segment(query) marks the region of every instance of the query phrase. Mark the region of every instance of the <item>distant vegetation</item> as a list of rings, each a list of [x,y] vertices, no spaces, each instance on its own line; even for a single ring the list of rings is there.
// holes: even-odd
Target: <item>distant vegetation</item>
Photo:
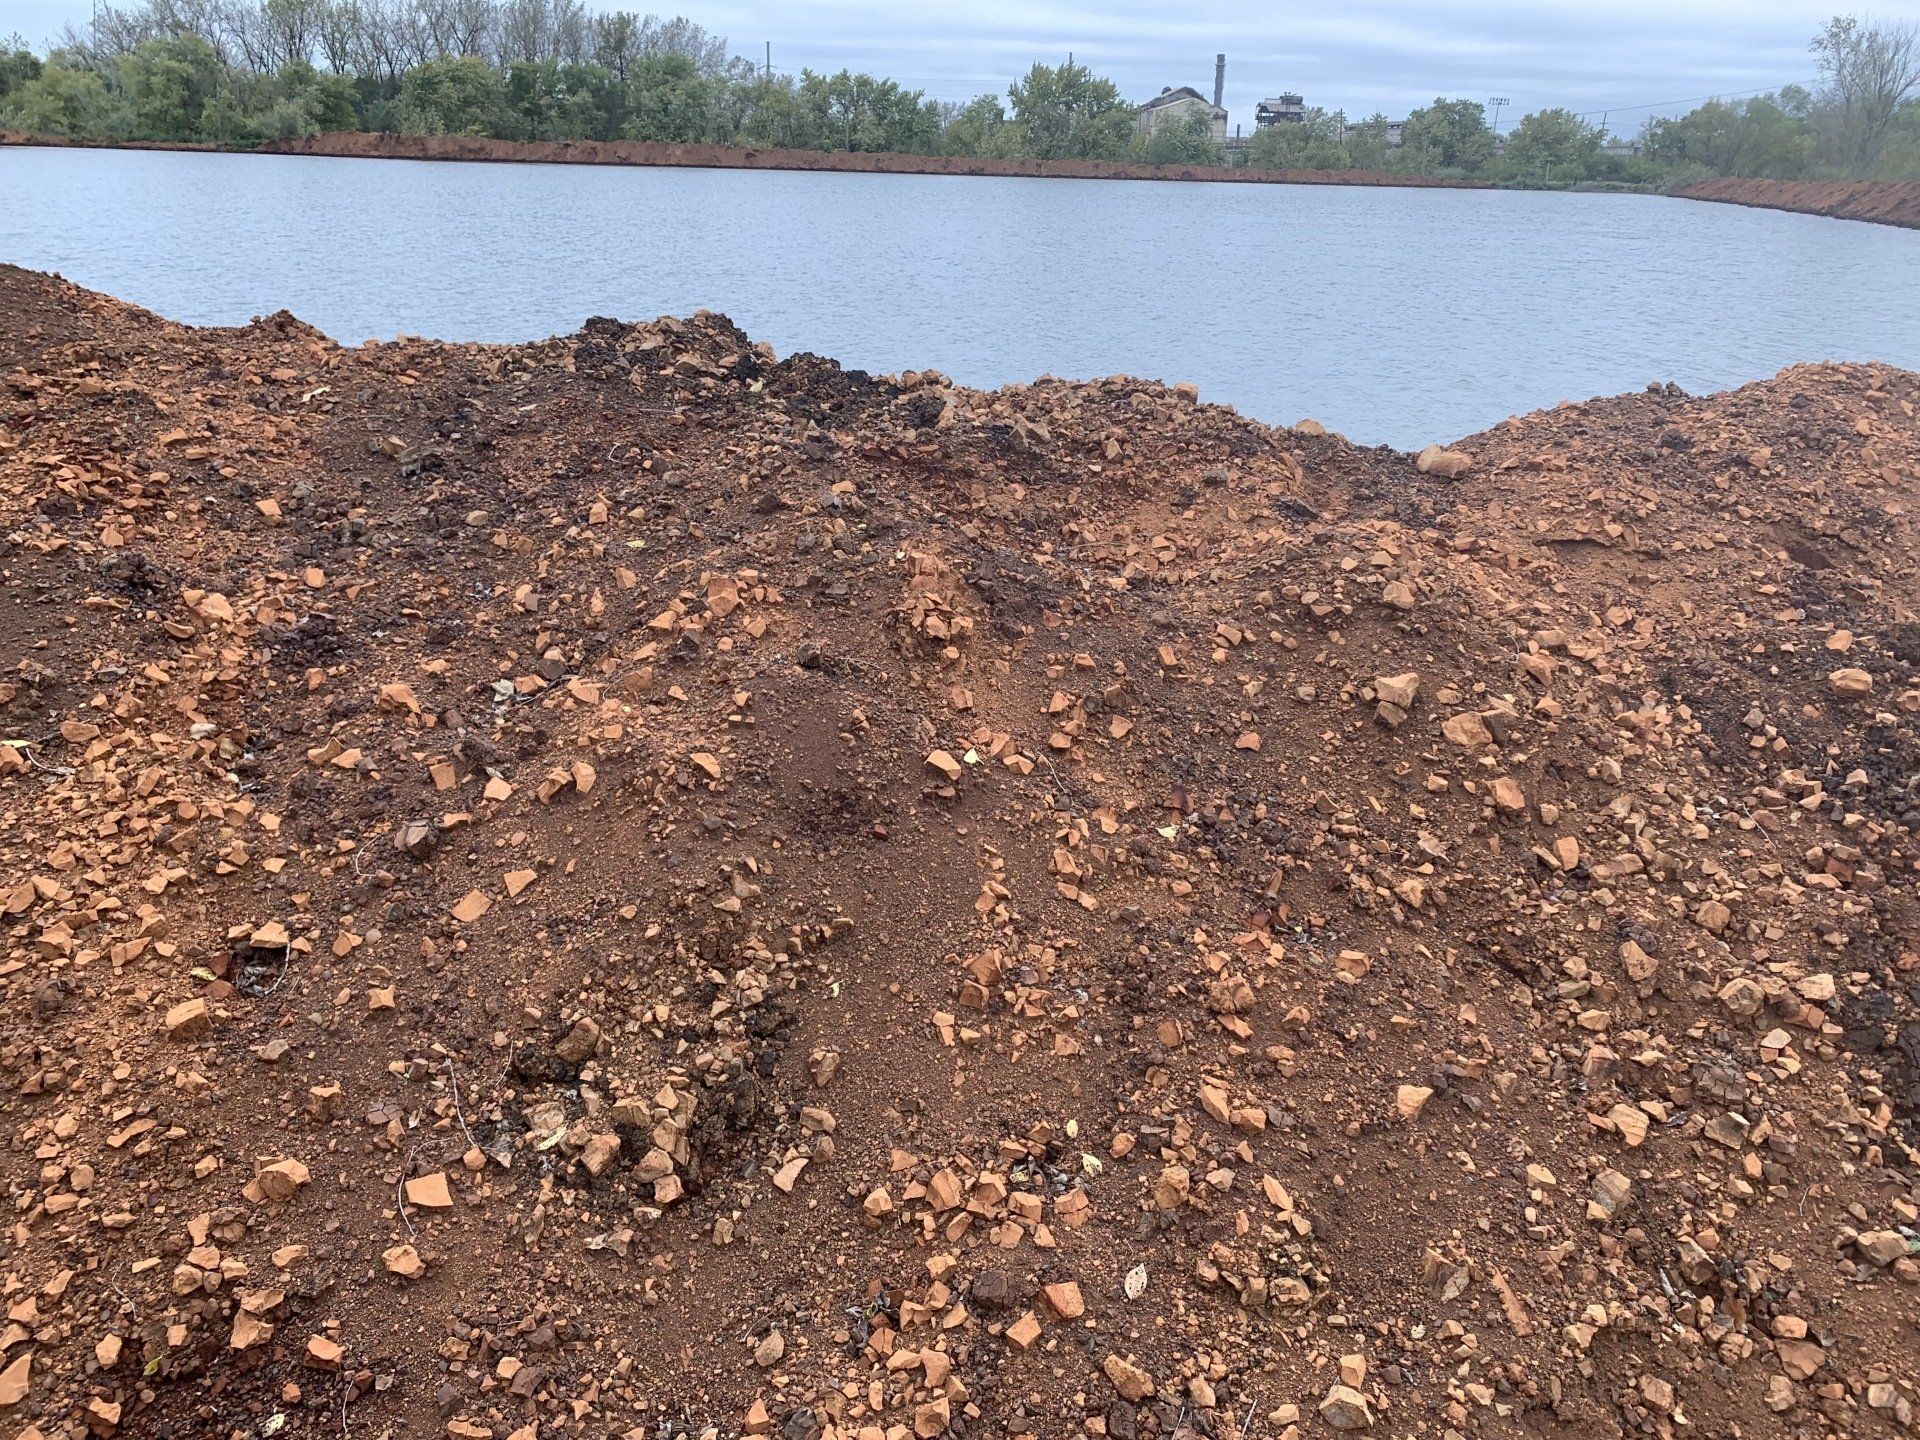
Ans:
[[[0,126],[80,139],[188,141],[233,145],[331,130],[478,135],[510,140],[621,139],[997,157],[1081,158],[1288,168],[1391,170],[1532,184],[1681,181],[1708,176],[1920,179],[1920,43],[1915,27],[1838,17],[1811,42],[1819,86],[1701,105],[1686,115],[1646,121],[1629,151],[1584,117],[1556,107],[1523,116],[1497,141],[1479,101],[1441,98],[1410,113],[1396,148],[1383,114],[1350,124],[1343,112],[1309,109],[1303,122],[1259,130],[1229,161],[1201,118],[1137,135],[1133,107],[1113,83],[1082,66],[1037,64],[1000,94],[952,105],[870,74],[777,73],[730,53],[725,40],[684,19],[588,11],[581,0],[146,0],[123,9],[107,4],[42,57],[17,39],[0,48]]]

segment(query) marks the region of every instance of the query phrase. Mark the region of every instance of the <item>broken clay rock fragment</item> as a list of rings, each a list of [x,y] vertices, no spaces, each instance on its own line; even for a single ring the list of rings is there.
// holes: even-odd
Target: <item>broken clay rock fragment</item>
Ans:
[[[1416,458],[1416,469],[1423,474],[1432,474],[1444,479],[1456,479],[1471,467],[1471,457],[1462,451],[1446,448],[1437,444],[1431,444],[1421,449]]]
[[[1334,1384],[1318,1407],[1320,1416],[1333,1428],[1342,1432],[1372,1428],[1374,1417],[1367,1397],[1360,1391],[1347,1384]]]
[[[1153,1377],[1129,1357],[1109,1354],[1102,1363],[1103,1371],[1123,1399],[1136,1403],[1154,1395],[1157,1390]]]

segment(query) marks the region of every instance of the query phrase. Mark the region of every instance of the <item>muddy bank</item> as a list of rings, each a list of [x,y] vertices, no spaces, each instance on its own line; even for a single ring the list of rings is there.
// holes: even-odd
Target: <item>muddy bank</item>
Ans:
[[[1817,182],[1719,178],[1699,182],[1674,192],[1678,197],[1775,209],[1920,229],[1920,182],[1835,181]]]
[[[1920,376],[1870,365],[1803,367],[1725,395],[1660,388],[1526,416],[1420,457],[1248,421],[1179,388],[1121,378],[972,392],[929,372],[880,378],[757,345],[722,316],[616,322],[530,345],[337,345],[285,312],[236,328],[195,330],[41,275],[0,271],[0,1133],[10,1137],[0,1421],[6,1435],[874,1440],[1282,1440],[1348,1431],[1488,1439],[1901,1433],[1914,1410],[1920,934]]]
[[[343,132],[273,141],[234,153],[247,153],[499,163],[540,163],[1042,178],[1108,179],[1441,188],[1487,188],[1477,181],[1443,180],[1370,171],[1254,171],[1231,167],[1138,165],[1114,162],[976,159],[885,153],[845,153],[622,141],[509,142],[476,137],[391,135],[362,132]],[[107,145],[0,130],[0,145],[204,151],[223,147],[184,143],[141,142]]]

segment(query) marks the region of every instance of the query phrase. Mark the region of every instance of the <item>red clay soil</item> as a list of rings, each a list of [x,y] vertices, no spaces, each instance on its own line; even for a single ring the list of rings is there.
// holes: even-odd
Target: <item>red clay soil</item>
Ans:
[[[1719,178],[1699,182],[1674,192],[1679,197],[1790,211],[1920,229],[1920,182],[1841,181],[1817,182]]]
[[[1212,166],[1156,166],[1097,161],[956,158],[892,153],[846,153],[623,141],[512,142],[476,137],[402,135],[342,132],[266,142],[249,153],[471,162],[609,165],[908,174],[1444,188],[1487,188],[1480,182],[1363,171],[1274,171]],[[0,130],[0,145],[203,151],[222,147],[186,143],[134,142],[107,146]]]
[[[1912,1433],[1920,1342],[1920,870],[1920,376],[1870,365],[1808,367],[1704,399],[1662,389],[1525,416],[1419,462],[1302,426],[1276,431],[1150,382],[1044,383],[989,394],[770,354],[720,317],[616,323],[526,346],[338,345],[288,315],[197,331],[38,274],[0,276],[0,1149],[10,1216],[0,1235],[0,1423],[8,1437],[289,1437],[1294,1440],[1364,1429],[1389,1437],[1878,1437]]]

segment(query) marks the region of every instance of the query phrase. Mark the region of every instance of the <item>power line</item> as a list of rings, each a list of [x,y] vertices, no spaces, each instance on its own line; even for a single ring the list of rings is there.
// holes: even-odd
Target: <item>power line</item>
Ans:
[[[1636,111],[1704,103],[1709,101],[1731,99],[1763,94],[1776,93],[1786,86],[1782,85],[1760,86],[1750,90],[1730,92],[1723,91],[1708,95],[1634,105],[1609,105],[1582,112],[1571,112],[1581,118],[1614,112],[1631,113]],[[1802,82],[1786,82],[1791,85]]]

